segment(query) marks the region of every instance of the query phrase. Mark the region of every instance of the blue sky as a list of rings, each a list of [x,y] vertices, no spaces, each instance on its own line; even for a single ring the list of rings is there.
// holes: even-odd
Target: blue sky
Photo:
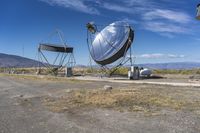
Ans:
[[[85,26],[87,22],[93,21],[98,24],[106,25],[114,21],[123,20],[127,21],[134,27],[135,33],[135,38],[132,49],[133,49],[136,63],[174,62],[181,61],[200,62],[200,21],[195,20],[196,12],[196,6],[199,1],[197,0],[134,0],[77,0],[1,0],[0,9],[0,52],[9,54],[22,55],[22,49],[24,45],[24,55],[29,58],[35,59],[38,43],[45,39],[51,32],[58,28],[63,31],[67,43],[75,48],[75,55],[77,64],[88,64],[88,52],[86,40],[86,30]]]

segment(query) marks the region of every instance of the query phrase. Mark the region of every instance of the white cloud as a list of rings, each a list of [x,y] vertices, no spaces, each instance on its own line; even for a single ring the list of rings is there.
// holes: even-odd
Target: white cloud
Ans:
[[[99,11],[95,8],[85,3],[88,2],[92,2],[92,0],[41,0],[39,1],[45,2],[53,6],[55,5],[60,6],[67,8],[68,8],[82,12],[90,14],[99,14]]]
[[[125,18],[124,17],[123,21],[128,22],[130,24],[138,24],[139,22],[133,19]]]
[[[125,4],[126,2],[127,4],[132,6],[133,5],[138,5],[145,4],[150,1],[148,0],[124,0]]]
[[[180,55],[168,54],[167,56],[170,58],[185,58],[185,55]]]
[[[171,39],[175,37],[176,36],[172,33],[159,33],[160,35]]]
[[[136,56],[138,58],[154,59],[163,58],[185,58],[185,55],[181,55],[169,54],[154,53],[152,54],[144,54]]]
[[[115,4],[111,3],[113,4],[109,3],[104,3],[102,7],[106,9],[115,11],[120,12],[130,13],[134,13],[134,12],[133,8],[131,8],[119,5]]]
[[[200,38],[195,38],[193,39],[199,42],[200,40]]]
[[[137,15],[135,14],[141,14],[147,11],[147,10],[151,10],[153,7],[153,6],[152,2],[151,2],[147,0],[123,0],[125,1],[115,0],[119,2],[112,2],[114,3],[108,2],[102,2],[100,5],[100,7],[108,10],[124,13]],[[117,3],[119,4],[116,4]]]
[[[170,10],[162,9],[154,9],[154,10],[147,12],[142,15],[142,19],[144,20],[143,26],[145,30],[147,30],[158,33],[163,36],[170,38],[174,38],[175,35],[180,34],[191,34],[192,32],[191,28],[188,28],[188,24],[190,23],[192,19],[188,14],[181,11]]]
[[[142,28],[143,29],[157,33],[162,36],[164,36],[170,38],[174,38],[176,35],[181,34],[192,34],[198,28],[191,28],[192,19],[191,16],[184,11],[173,9],[175,10],[168,9],[170,8],[170,4],[174,5],[174,3],[182,5],[181,2],[175,2],[171,0],[160,0],[160,2],[155,2],[155,0],[124,0],[122,1],[118,0],[112,1],[104,0],[106,1],[100,0],[39,0],[45,2],[53,6],[60,6],[81,12],[98,15],[102,13],[102,9],[120,13],[124,15],[122,16],[118,15],[120,19],[121,18],[126,18],[127,22],[131,23],[132,24],[137,24],[137,26]],[[129,14],[129,17],[124,16]],[[168,5],[169,7],[165,6]]]
[[[181,12],[170,10],[159,9],[155,9],[155,10],[148,12],[147,12],[143,15],[143,19],[146,20],[154,20],[165,19],[173,22],[182,23],[187,23],[191,21],[191,17],[187,14],[183,12]]]
[[[185,28],[182,26],[174,24],[167,23],[161,22],[147,21],[149,22],[145,22],[144,25],[144,29],[149,30],[154,32],[165,33],[187,33],[190,31],[186,28]]]
[[[134,24],[137,24],[138,26],[142,26],[143,29],[157,33],[161,35],[169,38],[173,38],[178,34],[191,34],[193,31],[188,26],[192,19],[190,15],[182,11],[165,9],[162,5],[163,4],[150,0],[124,0],[121,4],[105,3],[103,4],[103,8],[114,11],[124,13],[135,15],[139,16],[138,17],[133,17],[138,19],[136,20],[135,20],[131,18],[126,18],[127,22]],[[164,0],[163,1],[169,3],[174,3],[174,2],[167,0],[168,1]],[[159,5],[161,6],[159,8],[158,4]]]
[[[137,6],[144,7],[148,9],[150,7],[154,7],[155,4],[156,3],[151,0],[124,0],[123,2],[127,5],[125,6],[129,6],[133,7]]]
[[[164,57],[164,54],[156,53],[154,54],[144,54],[137,57],[141,58],[160,58]]]

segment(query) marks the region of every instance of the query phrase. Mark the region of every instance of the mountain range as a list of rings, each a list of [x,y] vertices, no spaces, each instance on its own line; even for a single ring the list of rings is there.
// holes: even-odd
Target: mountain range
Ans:
[[[38,64],[39,62],[35,60],[19,56],[15,55],[11,55],[0,53],[0,68],[11,67],[21,68],[34,67],[38,66]]]
[[[12,55],[0,53],[0,68],[10,67],[23,68],[33,67],[37,67],[39,62],[35,60],[24,57],[19,56],[15,55]],[[143,64],[137,64],[137,66],[150,68],[153,69],[189,69],[200,68],[200,62],[175,62],[171,63],[161,63]],[[88,66],[82,65],[77,65],[77,67],[87,68],[86,67]]]
[[[152,64],[154,63],[150,64],[138,64],[138,66],[153,69],[193,69],[200,68],[200,62],[172,62],[174,63],[170,62],[172,63],[156,63]]]

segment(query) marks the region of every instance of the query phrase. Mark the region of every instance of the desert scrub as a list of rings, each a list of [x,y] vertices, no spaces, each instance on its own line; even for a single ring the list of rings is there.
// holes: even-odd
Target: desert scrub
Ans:
[[[65,82],[80,83],[84,83],[89,81],[87,81],[79,80],[71,78],[61,77],[52,76],[46,75],[30,75],[26,74],[28,75],[24,74],[12,74],[0,73],[0,76],[4,76],[9,77],[15,79],[19,79],[20,81],[20,79],[24,80],[22,79],[28,80],[32,80],[39,81],[44,82],[42,81],[51,82]]]
[[[167,108],[171,109],[178,110],[182,109],[186,104],[186,101],[178,100],[166,95],[161,94],[156,91],[149,89],[117,89],[107,92],[108,91],[98,89],[94,90],[88,90],[85,89],[81,90],[73,90],[63,97],[55,99],[52,97],[46,97],[43,102],[44,105],[48,107],[51,111],[57,112],[61,112],[77,108],[93,107],[97,108],[101,108],[112,109],[120,111],[128,111],[132,112],[134,111],[139,112],[137,111],[146,112],[152,112],[161,110],[163,108]]]
[[[170,70],[166,69],[162,70],[156,69],[158,70],[153,70],[153,73],[156,74],[180,74],[187,75],[200,74],[200,69],[196,69],[184,70],[185,69],[181,70],[171,70],[173,69]]]

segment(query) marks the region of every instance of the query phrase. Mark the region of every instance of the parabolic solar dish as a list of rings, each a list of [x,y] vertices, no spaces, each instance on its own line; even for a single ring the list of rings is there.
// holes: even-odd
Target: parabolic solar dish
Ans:
[[[123,21],[118,21],[111,24],[106,27],[101,31],[97,33],[90,47],[90,53],[95,62],[103,66],[106,65],[110,64],[114,62],[120,58],[125,56],[125,55],[127,51],[131,45],[133,41],[134,35],[134,33],[129,24]]]
[[[65,43],[65,41],[63,37],[62,31],[61,31],[57,29],[53,32],[52,32],[48,38],[49,39],[45,42],[40,43],[38,47],[38,69],[37,74],[52,74],[54,75],[63,74],[64,70],[64,68],[72,68],[75,64],[75,59],[73,53],[73,47],[71,47]]]
[[[73,48],[71,47],[64,46],[60,45],[48,44],[43,44],[45,43],[39,45],[39,49],[40,51],[43,50],[55,52],[68,53],[72,53],[73,52]]]

